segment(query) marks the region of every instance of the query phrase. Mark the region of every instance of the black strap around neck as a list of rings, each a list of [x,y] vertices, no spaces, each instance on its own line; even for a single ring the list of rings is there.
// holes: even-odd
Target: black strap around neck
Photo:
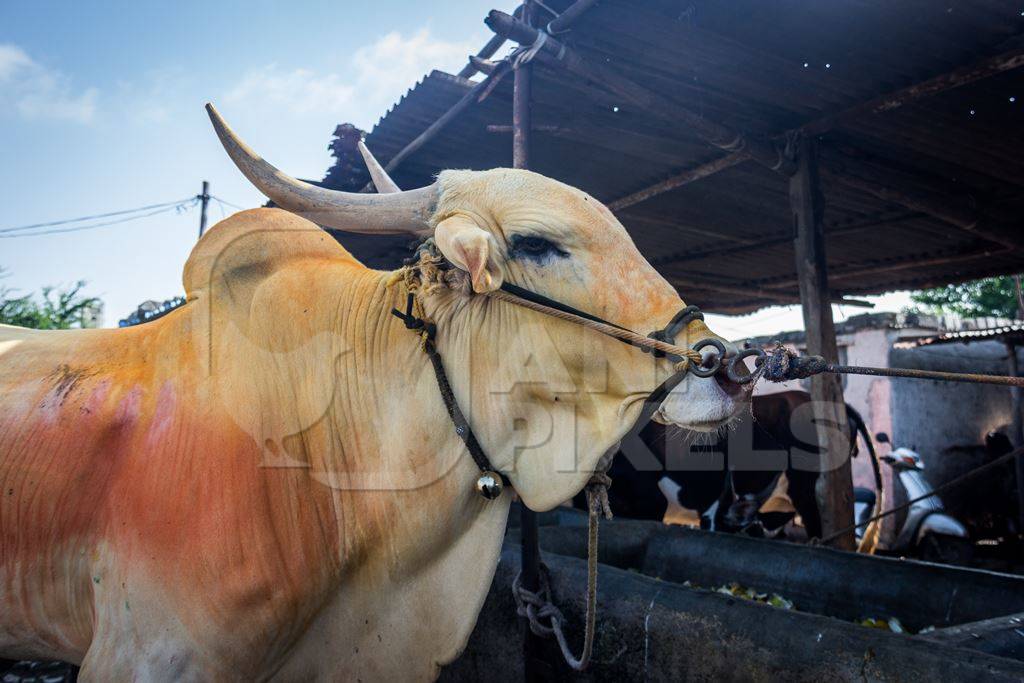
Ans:
[[[508,478],[493,467],[473,431],[467,419],[461,410],[447,377],[442,358],[435,345],[436,328],[434,324],[417,317],[413,313],[414,295],[410,292],[407,297],[406,313],[392,308],[392,314],[403,320],[407,329],[424,331],[424,349],[431,362],[439,390],[447,412],[455,428],[456,433],[464,443],[475,463],[481,472],[494,472],[499,474],[505,487],[510,485]]]

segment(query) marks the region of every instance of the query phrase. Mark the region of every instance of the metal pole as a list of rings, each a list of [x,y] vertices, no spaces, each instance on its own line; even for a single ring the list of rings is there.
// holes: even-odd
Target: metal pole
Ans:
[[[529,161],[531,126],[531,94],[532,64],[526,63],[515,70],[512,119],[513,131],[513,167],[519,169],[529,169]],[[540,556],[538,534],[538,522],[536,513],[523,504],[521,508],[521,569],[522,585],[528,590],[537,591],[540,583]],[[540,640],[524,622],[524,672],[526,681],[543,680],[542,645]],[[535,15],[535,9],[532,2],[528,1],[523,4],[523,21],[532,25]]]
[[[202,189],[201,193],[198,197],[201,202],[201,208],[199,230],[199,237],[202,237],[205,231],[207,223],[207,209],[210,197],[209,192],[209,182],[204,180],[202,183]]]

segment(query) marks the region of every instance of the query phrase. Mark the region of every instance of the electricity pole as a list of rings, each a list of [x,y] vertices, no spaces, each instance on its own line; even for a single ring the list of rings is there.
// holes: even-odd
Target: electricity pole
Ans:
[[[197,196],[201,203],[201,208],[199,230],[199,236],[201,238],[206,228],[207,218],[207,209],[210,197],[209,192],[209,182],[204,180],[202,183],[202,189],[201,194]]]

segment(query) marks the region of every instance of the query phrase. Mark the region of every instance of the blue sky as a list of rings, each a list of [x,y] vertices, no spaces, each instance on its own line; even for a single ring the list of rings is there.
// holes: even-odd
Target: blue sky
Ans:
[[[210,127],[202,105],[212,100],[239,134],[277,166],[298,177],[322,178],[330,162],[327,146],[335,125],[346,120],[366,129],[430,67],[456,72],[491,35],[481,21],[491,7],[510,10],[515,0],[446,0],[440,3],[379,0],[373,3],[248,1],[244,2],[35,2],[0,2],[0,228],[69,218],[170,201],[195,195],[204,179],[211,181],[211,193],[239,206],[254,206],[264,201],[228,160]],[[180,272],[196,237],[198,214],[194,209],[82,232],[0,240],[0,266],[9,273],[0,285],[30,293],[45,285],[88,281],[88,292],[106,303],[105,323],[113,326],[145,299],[165,299],[181,293]],[[799,315],[790,309],[771,309],[750,317],[720,320],[723,335],[733,337],[799,326]],[[219,205],[211,205],[211,223],[222,218]]]
[[[335,125],[346,120],[366,128],[431,67],[457,70],[491,35],[481,21],[495,0],[447,0],[443,3],[379,2],[145,2],[2,2],[0,10],[0,228],[88,215],[174,200],[197,194],[202,179],[210,180],[212,193],[240,206],[254,206],[263,200],[230,163],[211,129],[202,104],[212,100],[241,135],[273,162],[297,177],[321,178],[331,161],[326,148]],[[144,299],[166,299],[181,292],[180,271],[196,238],[198,213],[171,214],[89,231],[0,240],[0,265],[10,273],[0,284],[27,292],[45,285],[88,280],[88,290],[106,301],[106,325],[114,324]],[[220,208],[213,204],[210,218],[220,220]]]

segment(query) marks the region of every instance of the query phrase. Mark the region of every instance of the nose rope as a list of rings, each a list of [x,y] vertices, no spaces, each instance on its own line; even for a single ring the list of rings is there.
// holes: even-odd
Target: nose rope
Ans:
[[[504,287],[487,293],[489,297],[543,313],[547,315],[583,326],[648,351],[658,352],[669,357],[675,364],[674,369],[678,372],[699,368],[703,362],[703,357],[698,348],[688,348],[675,345],[657,338],[648,337],[590,316],[585,317],[580,314],[554,307],[509,291]]]

